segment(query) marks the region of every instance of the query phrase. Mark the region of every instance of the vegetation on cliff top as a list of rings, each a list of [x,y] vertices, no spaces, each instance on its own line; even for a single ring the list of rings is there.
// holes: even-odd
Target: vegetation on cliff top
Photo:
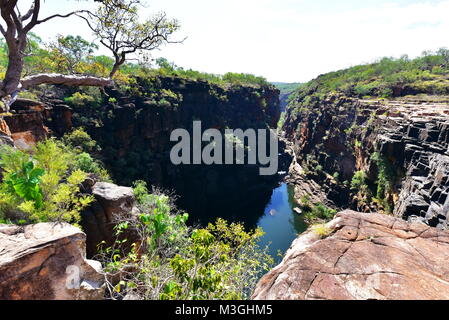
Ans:
[[[294,93],[294,101],[298,102],[312,95],[321,97],[331,92],[341,92],[349,96],[363,97],[368,96],[385,97],[385,98],[419,93],[436,94],[449,94],[449,50],[443,48],[435,52],[429,51],[425,52],[419,57],[411,59],[407,56],[403,56],[399,58],[383,58],[374,63],[356,66],[346,69],[322,75],[302,86]]]
[[[24,70],[24,76],[35,74],[50,73],[79,74],[100,77],[107,77],[114,65],[114,59],[103,55],[94,55],[94,51],[99,47],[95,43],[91,43],[80,37],[71,35],[65,36],[58,36],[53,42],[45,43],[35,34],[30,34],[28,38],[28,49],[29,55],[25,57]],[[124,63],[121,68],[114,72],[114,78],[119,84],[127,85],[132,77],[150,78],[160,76],[169,76],[192,80],[200,80],[223,86],[233,85],[248,86],[266,86],[270,85],[265,78],[250,74],[236,73],[226,73],[224,76],[191,70],[186,70],[160,57],[153,63],[149,61],[142,61],[138,63]],[[0,38],[0,79],[5,76],[8,65],[8,50],[6,42]]]

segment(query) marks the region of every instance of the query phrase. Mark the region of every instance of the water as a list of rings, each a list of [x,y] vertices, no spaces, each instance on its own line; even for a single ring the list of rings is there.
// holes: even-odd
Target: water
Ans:
[[[274,190],[269,204],[266,206],[264,214],[259,220],[257,225],[263,229],[266,234],[261,238],[260,243],[261,246],[269,246],[270,255],[278,262],[283,258],[278,255],[279,249],[283,255],[288,250],[292,243],[299,235],[307,230],[308,226],[304,220],[304,216],[296,213],[293,209],[298,206],[295,202],[293,196],[293,188],[284,183],[279,187]]]

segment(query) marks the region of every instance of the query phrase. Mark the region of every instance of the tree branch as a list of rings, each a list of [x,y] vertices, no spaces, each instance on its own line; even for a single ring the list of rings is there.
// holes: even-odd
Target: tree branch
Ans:
[[[42,84],[64,85],[71,86],[87,86],[106,87],[114,86],[114,82],[111,79],[87,76],[63,75],[61,74],[38,74],[21,79],[21,89],[26,89],[30,87],[35,86]]]

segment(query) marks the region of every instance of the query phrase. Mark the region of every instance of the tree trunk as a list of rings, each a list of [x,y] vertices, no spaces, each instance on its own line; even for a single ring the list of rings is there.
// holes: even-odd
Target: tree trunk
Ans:
[[[11,95],[19,88],[21,76],[23,70],[23,66],[24,60],[22,54],[17,52],[11,52],[10,50],[9,57],[9,61],[8,66],[3,84],[2,89],[3,96]]]
[[[114,82],[110,79],[90,76],[76,75],[48,74],[39,74],[27,77],[26,77],[21,80],[21,85],[22,89],[26,89],[30,87],[35,86],[42,84],[67,85],[68,86],[93,86],[102,87],[113,86]]]
[[[126,60],[125,52],[120,55],[114,53],[115,59],[115,63],[110,73],[109,78],[112,79],[116,72],[119,70],[120,66],[124,64]]]
[[[20,81],[23,69],[24,63],[24,52],[26,48],[27,43],[26,34],[24,37],[23,35],[15,39],[7,39],[8,51],[8,65],[4,80],[2,84],[1,89],[0,98],[10,95],[17,91],[20,85]]]
[[[109,78],[112,79],[115,74],[119,69],[120,68],[120,64],[117,62],[116,62],[113,67],[110,73]]]

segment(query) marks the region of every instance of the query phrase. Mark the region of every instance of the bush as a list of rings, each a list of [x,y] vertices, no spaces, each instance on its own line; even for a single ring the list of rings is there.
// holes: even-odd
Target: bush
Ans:
[[[394,169],[387,159],[378,152],[372,153],[371,159],[376,163],[378,170],[378,175],[376,183],[377,185],[377,199],[385,199],[386,194],[393,192],[394,182],[396,180],[396,176],[394,172]]]
[[[97,103],[96,99],[92,96],[84,93],[78,92],[76,92],[70,97],[65,98],[64,101],[68,104],[73,107],[81,107],[91,105],[93,105]]]
[[[354,175],[351,181],[351,188],[352,190],[361,191],[367,186],[367,176],[365,172],[363,171],[357,171]]]
[[[311,227],[312,232],[314,233],[321,238],[324,238],[328,236],[332,233],[332,229],[331,229],[325,224],[316,224]]]
[[[329,221],[333,219],[337,212],[337,211],[328,207],[321,203],[312,203],[308,196],[303,196],[300,201],[300,205],[305,214],[305,218],[308,222],[323,221]]]
[[[76,169],[79,169],[85,172],[93,174],[102,181],[110,182],[111,180],[110,175],[101,162],[93,158],[91,154],[99,151],[100,149],[95,140],[93,140],[87,132],[82,128],[78,128],[63,136],[62,140],[66,147],[74,158],[74,165]]]
[[[4,172],[4,178],[0,186],[0,208],[1,216],[15,222],[24,221],[28,223],[63,221],[76,224],[80,221],[80,211],[93,201],[93,197],[80,194],[80,185],[87,177],[87,173],[75,168],[73,161],[73,155],[64,148],[61,143],[54,140],[48,140],[37,144],[33,151],[33,158],[21,151],[8,147],[3,147],[0,151],[1,166]]]
[[[97,144],[83,128],[78,128],[67,134],[62,139],[65,144],[72,148],[78,148],[84,152],[90,153],[92,152],[99,151]]]
[[[436,52],[425,52],[422,56],[412,60],[405,56],[398,58],[383,58],[369,64],[361,65],[321,75],[315,79],[299,87],[291,96],[289,108],[291,110],[295,109],[299,110],[312,108],[311,101],[316,98],[337,92],[341,92],[349,96],[354,95],[360,97],[371,96],[375,96],[383,98],[388,98],[392,97],[396,94],[401,94],[401,90],[395,92],[396,87],[397,89],[405,88],[404,92],[413,91],[417,93],[434,94],[449,94],[449,82],[446,78],[449,73],[449,65],[447,55],[447,49],[441,49]]]
[[[114,246],[104,250],[99,258],[103,261],[109,279],[116,279],[107,285],[112,299],[120,299],[130,293],[140,299],[185,300],[214,299],[245,299],[250,297],[252,290],[261,274],[269,269],[273,262],[266,250],[258,247],[257,242],[263,232],[259,229],[247,233],[241,224],[229,224],[221,219],[205,228],[192,230],[185,224],[189,215],[177,212],[170,197],[158,191],[148,194],[146,183],[138,182],[134,184],[134,192],[140,208],[144,212],[137,220],[132,218],[122,221],[117,229],[119,235],[127,229],[135,231],[141,240],[133,244],[131,252],[126,255],[123,250],[124,240],[116,242]]]
[[[110,176],[107,170],[103,168],[101,163],[93,159],[89,153],[83,152],[75,156],[75,167],[78,169],[92,174],[102,181],[107,182],[111,182]]]

